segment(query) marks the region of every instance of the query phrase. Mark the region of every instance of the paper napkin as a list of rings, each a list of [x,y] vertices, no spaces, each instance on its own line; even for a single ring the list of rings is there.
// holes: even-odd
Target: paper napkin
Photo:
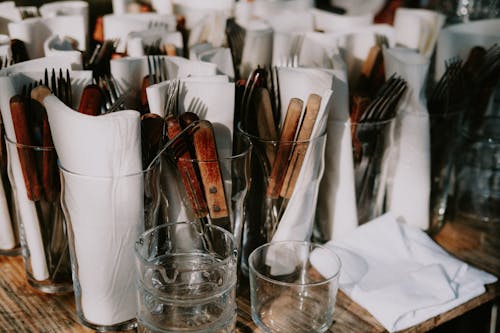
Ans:
[[[389,212],[359,227],[341,240],[329,242],[325,245],[333,249],[342,261],[340,280],[340,289],[354,301],[370,312],[390,333],[405,329],[445,312],[485,292],[484,285],[496,282],[496,277],[472,267],[448,254],[425,233],[418,228],[405,223]],[[328,254],[322,251],[317,251],[311,255],[312,264],[323,276],[329,276],[330,267],[323,265],[323,256]]]
[[[395,73],[405,79],[408,85],[408,90],[397,108],[394,149],[396,155],[391,159],[395,165],[388,167],[393,170],[388,173],[392,175],[388,181],[387,209],[398,216],[402,216],[410,224],[425,230],[429,227],[430,173],[430,127],[425,94],[425,83],[427,76],[429,64],[429,58],[414,51],[404,48],[394,48],[392,49],[384,49],[384,55],[386,78]]]
[[[45,100],[52,136],[63,171],[63,202],[69,217],[78,269],[79,289],[81,296],[82,310],[86,320],[98,325],[111,325],[134,319],[136,312],[136,299],[134,273],[134,252],[133,245],[138,235],[144,228],[143,195],[144,191],[141,154],[140,115],[138,111],[126,110],[99,116],[89,116],[76,112],[65,105],[55,96],[47,96]]]

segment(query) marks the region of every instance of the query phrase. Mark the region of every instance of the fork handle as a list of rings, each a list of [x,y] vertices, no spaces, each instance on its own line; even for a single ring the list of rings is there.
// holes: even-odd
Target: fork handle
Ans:
[[[82,93],[82,95],[78,109],[78,112],[88,115],[95,116],[99,115],[101,111],[101,106],[103,102],[103,95],[99,87],[94,84],[90,84],[85,87]]]

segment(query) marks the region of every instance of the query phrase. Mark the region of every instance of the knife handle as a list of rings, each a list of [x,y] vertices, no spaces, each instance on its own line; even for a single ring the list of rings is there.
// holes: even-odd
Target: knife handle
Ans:
[[[163,143],[164,135],[164,129],[165,123],[163,119],[160,115],[151,113],[147,113],[141,116],[141,141],[142,151],[143,167],[146,169],[157,155]]]
[[[151,76],[147,75],[143,78],[141,88],[140,95],[142,110],[142,114],[149,112],[149,108],[147,96],[147,89],[150,85],[150,77]]]
[[[22,148],[18,147],[18,150],[21,167],[25,184],[28,198],[33,201],[37,201],[40,200],[42,193],[42,188],[38,178],[34,155],[32,151],[28,148]],[[12,119],[17,143],[24,145],[32,145],[29,129],[27,114],[27,104],[24,98],[19,95],[15,95],[10,100],[10,106]]]
[[[298,129],[302,111],[303,101],[297,98],[292,98],[290,101],[284,123],[281,133],[275,160],[273,164],[269,179],[266,196],[277,199],[280,194],[281,188],[283,184],[291,153],[293,149],[296,131]]]
[[[46,200],[50,202],[54,202],[58,200],[58,195],[60,192],[59,187],[60,189],[59,177],[57,165],[57,155],[55,149],[42,150],[42,184]],[[31,106],[31,112],[34,113],[36,112],[40,114],[42,133],[42,146],[53,148],[54,146],[52,138],[46,110],[44,106],[44,98],[52,94],[51,90],[47,87],[42,85],[34,88],[31,92],[31,97],[32,101]]]
[[[179,137],[173,146],[175,152],[177,168],[178,168],[187,196],[189,202],[192,208],[196,218],[205,217],[208,213],[208,209],[204,194],[200,184],[198,173],[194,165],[188,144],[184,137]],[[165,119],[167,130],[167,135],[169,139],[172,139],[182,131],[182,128],[177,117],[173,116],[170,116]]]
[[[308,146],[307,140],[309,140],[311,136],[319,111],[321,103],[321,96],[312,93],[308,98],[304,116],[297,136],[297,143],[294,148],[290,162],[288,166],[283,185],[281,189],[281,196],[288,199],[292,196],[304,159]]]
[[[101,90],[98,86],[94,84],[90,84],[85,87],[82,93],[82,95],[78,109],[78,112],[88,115],[95,116],[99,115],[101,112],[101,107],[103,103],[104,98]]]
[[[202,119],[193,133],[193,143],[194,147],[206,198],[210,216],[212,219],[225,218],[229,217],[229,212],[227,206],[221,171],[219,164],[216,147],[215,137],[211,123]]]

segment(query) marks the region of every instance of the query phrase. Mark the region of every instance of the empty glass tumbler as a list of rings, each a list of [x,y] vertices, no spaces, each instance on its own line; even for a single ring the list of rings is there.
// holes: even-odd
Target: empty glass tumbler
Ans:
[[[234,236],[223,228],[197,221],[164,224],[149,230],[141,235],[135,245],[136,255],[136,275],[138,308],[137,317],[139,332],[146,333],[200,332],[209,333],[234,333],[236,321],[236,312],[237,252]]]

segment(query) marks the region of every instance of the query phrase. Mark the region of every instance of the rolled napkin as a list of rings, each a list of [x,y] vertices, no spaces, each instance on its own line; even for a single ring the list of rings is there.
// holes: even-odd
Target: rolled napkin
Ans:
[[[83,67],[82,60],[82,53],[79,51],[74,49],[74,46],[69,39],[62,38],[57,35],[55,35],[48,38],[44,43],[44,52],[45,56],[61,56],[72,60],[68,60],[73,64]]]
[[[103,25],[104,37],[106,40],[115,39],[119,40],[116,50],[118,52],[125,52],[127,37],[130,32],[144,31],[156,27],[160,27],[167,31],[174,32],[176,29],[177,21],[175,16],[170,14],[144,13],[140,13],[138,14],[121,14],[123,15],[112,14],[104,15],[103,20]]]
[[[136,111],[126,110],[95,117],[79,113],[67,107],[56,96],[47,96],[45,102],[53,140],[63,170],[64,187],[62,199],[70,221],[74,250],[78,272],[78,291],[81,298],[81,309],[86,320],[95,325],[102,326],[118,324],[134,319],[136,312],[136,299],[133,273],[134,267],[134,254],[133,245],[139,232],[144,228],[143,185],[140,132],[140,114]]]
[[[341,257],[342,265],[340,280],[340,289],[356,302],[367,310],[390,332],[402,330],[418,324],[454,308],[485,292],[484,285],[496,282],[497,278],[492,275],[474,268],[452,257],[438,245],[425,233],[419,229],[402,222],[398,222],[393,214],[388,213],[359,227],[342,240],[329,242],[325,245],[331,248]],[[328,274],[330,268],[323,265],[325,252],[317,251],[311,259],[313,265],[322,275]]]
[[[396,42],[398,45],[417,50],[422,54],[428,57],[431,57],[434,51],[436,43],[439,33],[445,22],[445,16],[435,11],[423,9],[405,8],[398,8],[395,13],[394,24],[396,35]]]
[[[482,20],[461,24],[451,25],[441,30],[438,39],[436,53],[434,78],[437,80],[442,76],[445,71],[445,62],[454,57],[460,57],[464,62],[467,58],[471,49],[476,46],[480,46],[487,49],[496,43],[500,43],[500,19],[489,19],[487,20]]]
[[[393,164],[390,168],[388,180],[387,209],[398,216],[402,216],[409,224],[425,230],[429,228],[430,176],[430,125],[426,99],[424,91],[430,59],[425,56],[406,48],[384,49],[385,72],[387,78],[395,73],[403,78],[407,83],[409,88],[406,96],[397,107],[394,153]]]
[[[288,240],[299,240],[303,241],[309,239],[312,233],[320,183],[324,171],[325,163],[324,151],[325,147],[325,141],[319,140],[317,144],[309,144],[293,191],[272,239],[273,241]],[[282,101],[289,101],[293,98],[298,98],[304,101],[308,101],[308,96],[313,93],[321,96],[321,102],[319,110],[310,138],[317,138],[326,133],[328,117],[333,104],[331,87],[333,83],[333,73],[324,70],[297,68],[284,68],[278,68],[278,79],[280,83],[280,97]],[[280,119],[285,119],[288,104],[283,102]]]
[[[43,45],[46,39],[54,35],[59,35],[72,38],[76,42],[78,50],[86,50],[87,37],[87,31],[85,17],[82,15],[73,15],[69,16],[60,16],[45,18],[36,17],[23,20],[19,22],[13,22],[8,25],[10,35],[12,39],[18,39],[24,42],[30,59],[40,58],[44,56],[44,50]]]
[[[325,155],[325,170],[320,186],[316,217],[320,240],[339,240],[356,228],[358,224],[355,190],[353,157],[352,150],[351,125],[349,115],[349,100],[347,74],[341,70],[335,70],[333,84],[333,104],[328,117],[326,150]]]
[[[17,150],[9,151],[9,156],[12,174],[11,179],[13,185],[17,189],[15,198],[20,221],[22,222],[24,235],[27,247],[30,252],[30,257],[33,277],[39,281],[43,281],[49,277],[45,257],[42,239],[42,235],[34,202],[29,199],[27,193],[19,157]],[[0,109],[2,113],[2,118],[4,123],[6,136],[15,142],[16,137],[10,109],[10,98],[15,95],[21,93],[23,86],[34,81],[44,80],[44,72],[25,72],[13,74],[9,76],[0,77]],[[92,72],[82,71],[79,72],[70,72],[72,79],[72,92],[74,96],[73,101],[78,102],[78,98],[74,95],[80,95],[84,85],[91,81]]]
[[[367,26],[373,23],[374,14],[370,13],[366,13],[357,15],[342,15],[333,13],[315,8],[311,10],[312,15],[313,13],[315,29],[320,31],[329,32],[340,32],[352,29],[354,27]]]

